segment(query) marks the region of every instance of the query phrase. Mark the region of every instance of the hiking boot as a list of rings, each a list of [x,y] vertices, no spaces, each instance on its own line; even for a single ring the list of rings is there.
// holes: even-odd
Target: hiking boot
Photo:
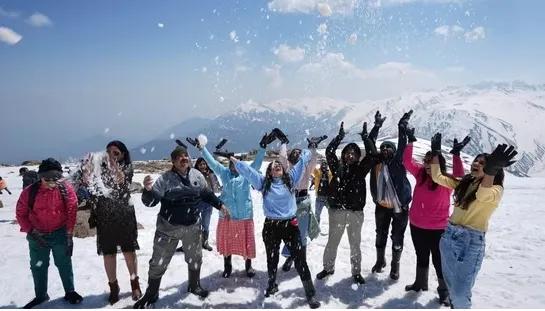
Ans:
[[[78,294],[77,292],[73,291],[66,293],[64,297],[64,300],[68,301],[71,304],[78,304],[82,302],[83,298],[83,297]]]
[[[354,275],[353,276],[353,281],[357,284],[365,284],[365,281],[361,274],[356,274]]]
[[[334,274],[334,271],[331,271],[323,270],[315,276],[319,280],[323,279],[328,276]]]
[[[33,308],[38,305],[45,302],[49,301],[50,297],[46,294],[45,296],[40,298],[36,297],[24,306],[23,309],[29,309]]]

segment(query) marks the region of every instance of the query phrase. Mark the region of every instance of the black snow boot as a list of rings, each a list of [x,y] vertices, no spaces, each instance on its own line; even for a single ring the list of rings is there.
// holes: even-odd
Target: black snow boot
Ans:
[[[50,298],[47,294],[43,297],[37,297],[32,300],[23,307],[23,309],[30,309],[35,307],[42,303],[49,301]]]
[[[208,241],[209,235],[209,231],[202,231],[203,240],[202,245],[203,249],[206,249],[207,251],[211,251],[214,249],[209,245]]]
[[[273,278],[269,278],[268,282],[268,286],[265,292],[264,296],[267,297],[273,295],[279,291],[278,286]]]
[[[64,297],[64,300],[68,301],[71,304],[78,304],[82,302],[83,298],[83,297],[76,292],[75,291],[71,291],[71,292],[66,293]]]
[[[112,282],[108,282],[108,284],[110,288],[110,293],[108,299],[108,300],[111,306],[112,305],[119,301],[119,297],[120,289],[118,283],[117,279],[116,281]]]
[[[334,270],[332,271],[323,270],[317,274],[316,277],[319,280],[323,279],[328,276],[334,274]]]
[[[224,257],[224,270],[222,274],[222,277],[225,278],[229,278],[232,272],[232,264],[231,260],[232,256],[230,255]]]
[[[146,308],[157,301],[159,296],[158,294],[161,281],[161,277],[157,279],[148,279],[148,286],[145,293],[143,297],[134,304],[133,308],[136,309],[142,309]]]
[[[448,289],[444,280],[439,278],[438,281],[439,285],[437,289],[439,296],[439,303],[450,308],[451,304],[449,296]]]
[[[286,258],[286,260],[282,266],[282,270],[286,272],[290,271],[293,263],[293,258],[294,257],[290,256]]]
[[[398,280],[399,278],[400,260],[402,252],[402,249],[397,250],[393,249],[392,252],[392,258],[391,265],[390,278],[393,280]]]
[[[256,273],[256,271],[252,268],[252,264],[251,259],[246,259],[245,261],[245,265],[246,275],[250,278],[254,277]]]
[[[320,303],[315,297],[316,292],[314,286],[311,279],[306,281],[303,281],[303,285],[305,292],[306,297],[310,308],[313,309],[319,308],[321,304]]]
[[[210,292],[200,287],[200,268],[196,269],[198,270],[193,270],[189,269],[188,272],[189,279],[188,282],[188,292],[189,292],[196,295],[201,297],[202,298],[206,298]]]
[[[428,289],[428,276],[429,268],[427,267],[416,267],[416,275],[414,283],[405,287],[406,292],[407,291],[417,291],[415,292],[423,291],[427,291]]]
[[[385,257],[385,248],[376,248],[376,257],[377,257],[375,265],[372,268],[372,273],[381,273],[383,268],[386,266]]]
[[[358,273],[358,274],[353,275],[353,281],[357,284],[365,284],[365,280],[362,275]]]

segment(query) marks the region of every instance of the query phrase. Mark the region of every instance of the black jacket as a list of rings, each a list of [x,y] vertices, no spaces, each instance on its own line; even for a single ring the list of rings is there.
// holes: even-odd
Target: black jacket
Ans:
[[[366,155],[362,160],[349,166],[340,162],[336,155],[336,151],[342,139],[338,136],[331,141],[326,150],[326,158],[332,175],[332,179],[329,185],[328,194],[328,201],[330,208],[337,209],[345,209],[355,211],[362,211],[365,205],[366,199],[366,183],[365,178],[372,166],[373,162],[370,157]],[[360,148],[354,143],[350,143],[342,150],[342,155],[350,148],[356,149],[356,153],[361,154]]]

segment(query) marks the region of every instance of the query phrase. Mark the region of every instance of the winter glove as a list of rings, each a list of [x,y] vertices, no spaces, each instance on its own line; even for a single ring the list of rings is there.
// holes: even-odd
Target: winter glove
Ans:
[[[282,131],[278,128],[274,128],[271,133],[274,133],[275,137],[279,139],[280,140],[282,144],[288,144],[289,142],[288,138],[287,137],[283,131]]]
[[[378,128],[382,127],[384,120],[385,122],[386,117],[382,118],[381,119],[381,115],[379,111],[377,111],[375,115],[375,121],[374,125],[380,127]]]
[[[265,133],[265,134],[262,138],[259,144],[260,146],[261,147],[265,149],[267,146],[268,145],[273,142],[276,138],[276,137],[273,131],[269,134]]]
[[[196,138],[192,139],[194,138],[186,137],[186,141],[192,145],[193,146],[199,149],[200,149],[200,145],[198,139]]]
[[[408,142],[411,143],[417,141],[416,137],[415,136],[415,128],[407,128],[405,131],[408,138]]]
[[[41,233],[35,229],[33,229],[28,233],[28,237],[29,237],[39,244],[38,245],[42,248],[48,248],[49,246],[45,239],[44,238],[42,233]]]
[[[452,149],[450,151],[451,154],[460,156],[460,151],[468,144],[471,138],[468,136],[467,136],[462,140],[464,141],[458,142],[459,141],[455,138],[454,140]]]
[[[174,141],[180,146],[187,149],[187,145],[184,144],[181,140],[177,139]]]
[[[433,155],[440,155],[441,153],[441,141],[442,135],[441,133],[437,133],[432,137],[431,142],[431,150]]]
[[[307,138],[308,146],[309,149],[315,149],[318,147],[319,143],[328,138],[327,134],[322,136],[316,137]]]
[[[411,116],[413,112],[413,110],[411,110],[408,112],[403,114],[402,118],[399,120],[398,125],[398,129],[400,133],[406,133],[406,131],[408,128],[408,123]]]
[[[67,232],[66,237],[66,253],[65,251],[66,256],[71,257],[72,257],[73,249],[73,238],[72,234],[68,234]]]
[[[231,158],[229,157],[234,156],[234,153],[230,152],[220,151],[216,151],[214,152],[213,153],[213,154],[219,156],[227,158]]]
[[[368,138],[367,123],[368,122],[364,122],[362,128],[362,132],[359,133],[360,137],[361,135],[362,141],[365,141],[366,138]]]
[[[346,134],[345,130],[344,129],[344,122],[341,122],[341,123],[337,137],[341,139],[340,140],[344,139],[344,138]]]
[[[221,150],[221,149],[228,141],[227,139],[223,138],[218,145],[215,146],[216,151],[217,150]]]
[[[516,147],[512,146],[507,147],[507,144],[502,144],[497,146],[495,150],[486,158],[486,163],[483,170],[488,175],[495,176],[500,169],[507,167],[511,165],[517,161],[512,159],[519,153],[513,149]]]

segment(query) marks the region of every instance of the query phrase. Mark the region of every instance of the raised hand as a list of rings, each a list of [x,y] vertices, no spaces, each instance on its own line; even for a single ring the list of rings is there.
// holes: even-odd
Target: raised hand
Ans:
[[[378,110],[375,115],[375,126],[382,127],[383,124],[386,118],[387,117],[382,118],[380,113]]]
[[[454,140],[452,149],[450,151],[451,154],[456,155],[460,155],[460,151],[470,142],[471,138],[468,136],[466,136],[461,142],[457,142],[459,141],[455,138]]]
[[[441,133],[437,133],[432,137],[431,142],[431,148],[432,152],[434,155],[438,155],[441,154],[441,143],[442,135]]]
[[[495,176],[500,169],[507,167],[511,165],[516,162],[516,160],[512,160],[518,153],[513,145],[509,146],[506,144],[502,144],[497,146],[495,150],[486,158],[486,163],[483,170],[488,175]]]
[[[144,177],[143,183],[145,190],[150,191],[152,190],[153,180],[151,176],[149,175],[148,175]]]
[[[200,145],[198,139],[196,138],[192,139],[194,138],[186,137],[186,141],[195,147],[199,149],[200,149]]]
[[[177,139],[174,141],[180,146],[187,149],[187,145],[184,144],[181,140]]]
[[[273,134],[280,140],[282,144],[288,144],[289,142],[288,138],[287,137],[283,131],[278,128],[274,128],[271,133],[275,133]]]
[[[265,134],[262,138],[259,144],[262,148],[265,148],[276,139],[276,136],[273,130],[272,132],[268,134],[266,132]]]
[[[399,120],[398,124],[398,128],[400,132],[405,133],[408,127],[409,120],[413,112],[413,110],[411,110],[408,112],[403,114],[402,118]]]
[[[362,132],[359,133],[359,134],[361,137],[363,141],[368,137],[367,124],[367,122],[364,122],[362,128]]]
[[[344,129],[344,122],[341,122],[341,123],[338,134],[337,136],[341,138],[341,140],[345,137],[346,133]]]
[[[308,148],[316,149],[318,147],[319,143],[328,138],[328,136],[326,135],[321,135],[323,136],[315,137],[307,138],[308,146]]]
[[[411,143],[417,141],[416,137],[415,136],[415,128],[408,128],[405,130],[406,136],[407,134],[408,142]]]

